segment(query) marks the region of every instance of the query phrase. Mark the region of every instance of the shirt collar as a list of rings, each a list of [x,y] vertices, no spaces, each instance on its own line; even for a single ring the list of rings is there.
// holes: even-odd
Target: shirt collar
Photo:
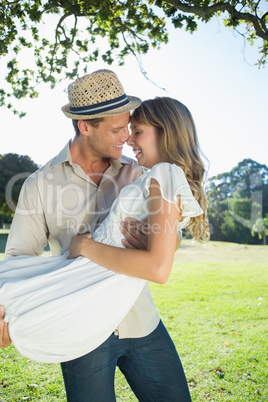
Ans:
[[[69,162],[70,165],[73,165],[71,156],[70,149],[71,140],[69,140],[67,144],[65,146],[54,159],[51,164],[51,168],[59,164],[61,164],[65,162]],[[114,159],[110,159],[110,161],[111,167],[117,171],[119,171],[123,164],[130,164],[130,158],[129,158],[125,156],[123,154],[119,160]]]
[[[51,164],[51,167],[53,167],[59,164],[61,164],[65,162],[70,162],[68,163],[72,164],[72,160],[70,152],[70,148],[69,148],[71,141],[70,139],[67,144],[65,146],[54,159]]]
[[[122,166],[126,164],[130,164],[130,160],[126,157],[124,156],[120,156],[122,157],[118,160],[114,159],[110,159],[110,168],[117,173],[121,168]]]

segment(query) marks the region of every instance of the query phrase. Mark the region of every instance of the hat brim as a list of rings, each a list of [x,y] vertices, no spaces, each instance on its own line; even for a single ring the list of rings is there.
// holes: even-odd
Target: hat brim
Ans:
[[[73,119],[74,120],[88,120],[97,118],[106,117],[122,114],[130,111],[135,109],[140,106],[142,102],[139,98],[127,95],[127,97],[129,101],[126,105],[107,111],[99,113],[92,115],[83,115],[79,114],[79,115],[71,113],[70,110],[70,103],[66,105],[61,108],[62,112],[69,118]]]

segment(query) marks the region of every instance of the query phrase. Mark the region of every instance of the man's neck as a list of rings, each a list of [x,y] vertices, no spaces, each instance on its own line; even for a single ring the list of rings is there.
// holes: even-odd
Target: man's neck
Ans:
[[[73,141],[71,142],[70,146],[70,150],[71,156],[73,163],[79,165],[88,176],[89,176],[98,186],[102,178],[104,172],[109,168],[110,164],[110,159],[99,156],[94,155],[89,148],[85,143],[84,139],[79,137],[75,137]]]

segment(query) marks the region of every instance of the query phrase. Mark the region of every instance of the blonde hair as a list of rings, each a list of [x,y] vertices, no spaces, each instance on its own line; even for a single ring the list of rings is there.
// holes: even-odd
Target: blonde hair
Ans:
[[[165,158],[168,162],[173,163],[180,167],[184,172],[194,197],[198,202],[205,214],[190,219],[186,229],[194,239],[200,241],[209,241],[209,226],[207,216],[207,199],[203,187],[204,183],[205,171],[204,164],[200,155],[201,153],[198,140],[194,121],[187,107],[177,100],[167,97],[157,97],[157,98],[144,101],[133,113],[131,117],[131,121],[139,124],[155,127],[157,131],[161,156]]]

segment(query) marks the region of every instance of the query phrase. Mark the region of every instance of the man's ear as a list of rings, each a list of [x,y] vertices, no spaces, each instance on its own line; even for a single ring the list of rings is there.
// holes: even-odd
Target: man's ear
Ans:
[[[79,120],[77,124],[79,129],[80,133],[86,136],[89,136],[91,132],[92,128],[88,123],[87,121],[83,120]]]

